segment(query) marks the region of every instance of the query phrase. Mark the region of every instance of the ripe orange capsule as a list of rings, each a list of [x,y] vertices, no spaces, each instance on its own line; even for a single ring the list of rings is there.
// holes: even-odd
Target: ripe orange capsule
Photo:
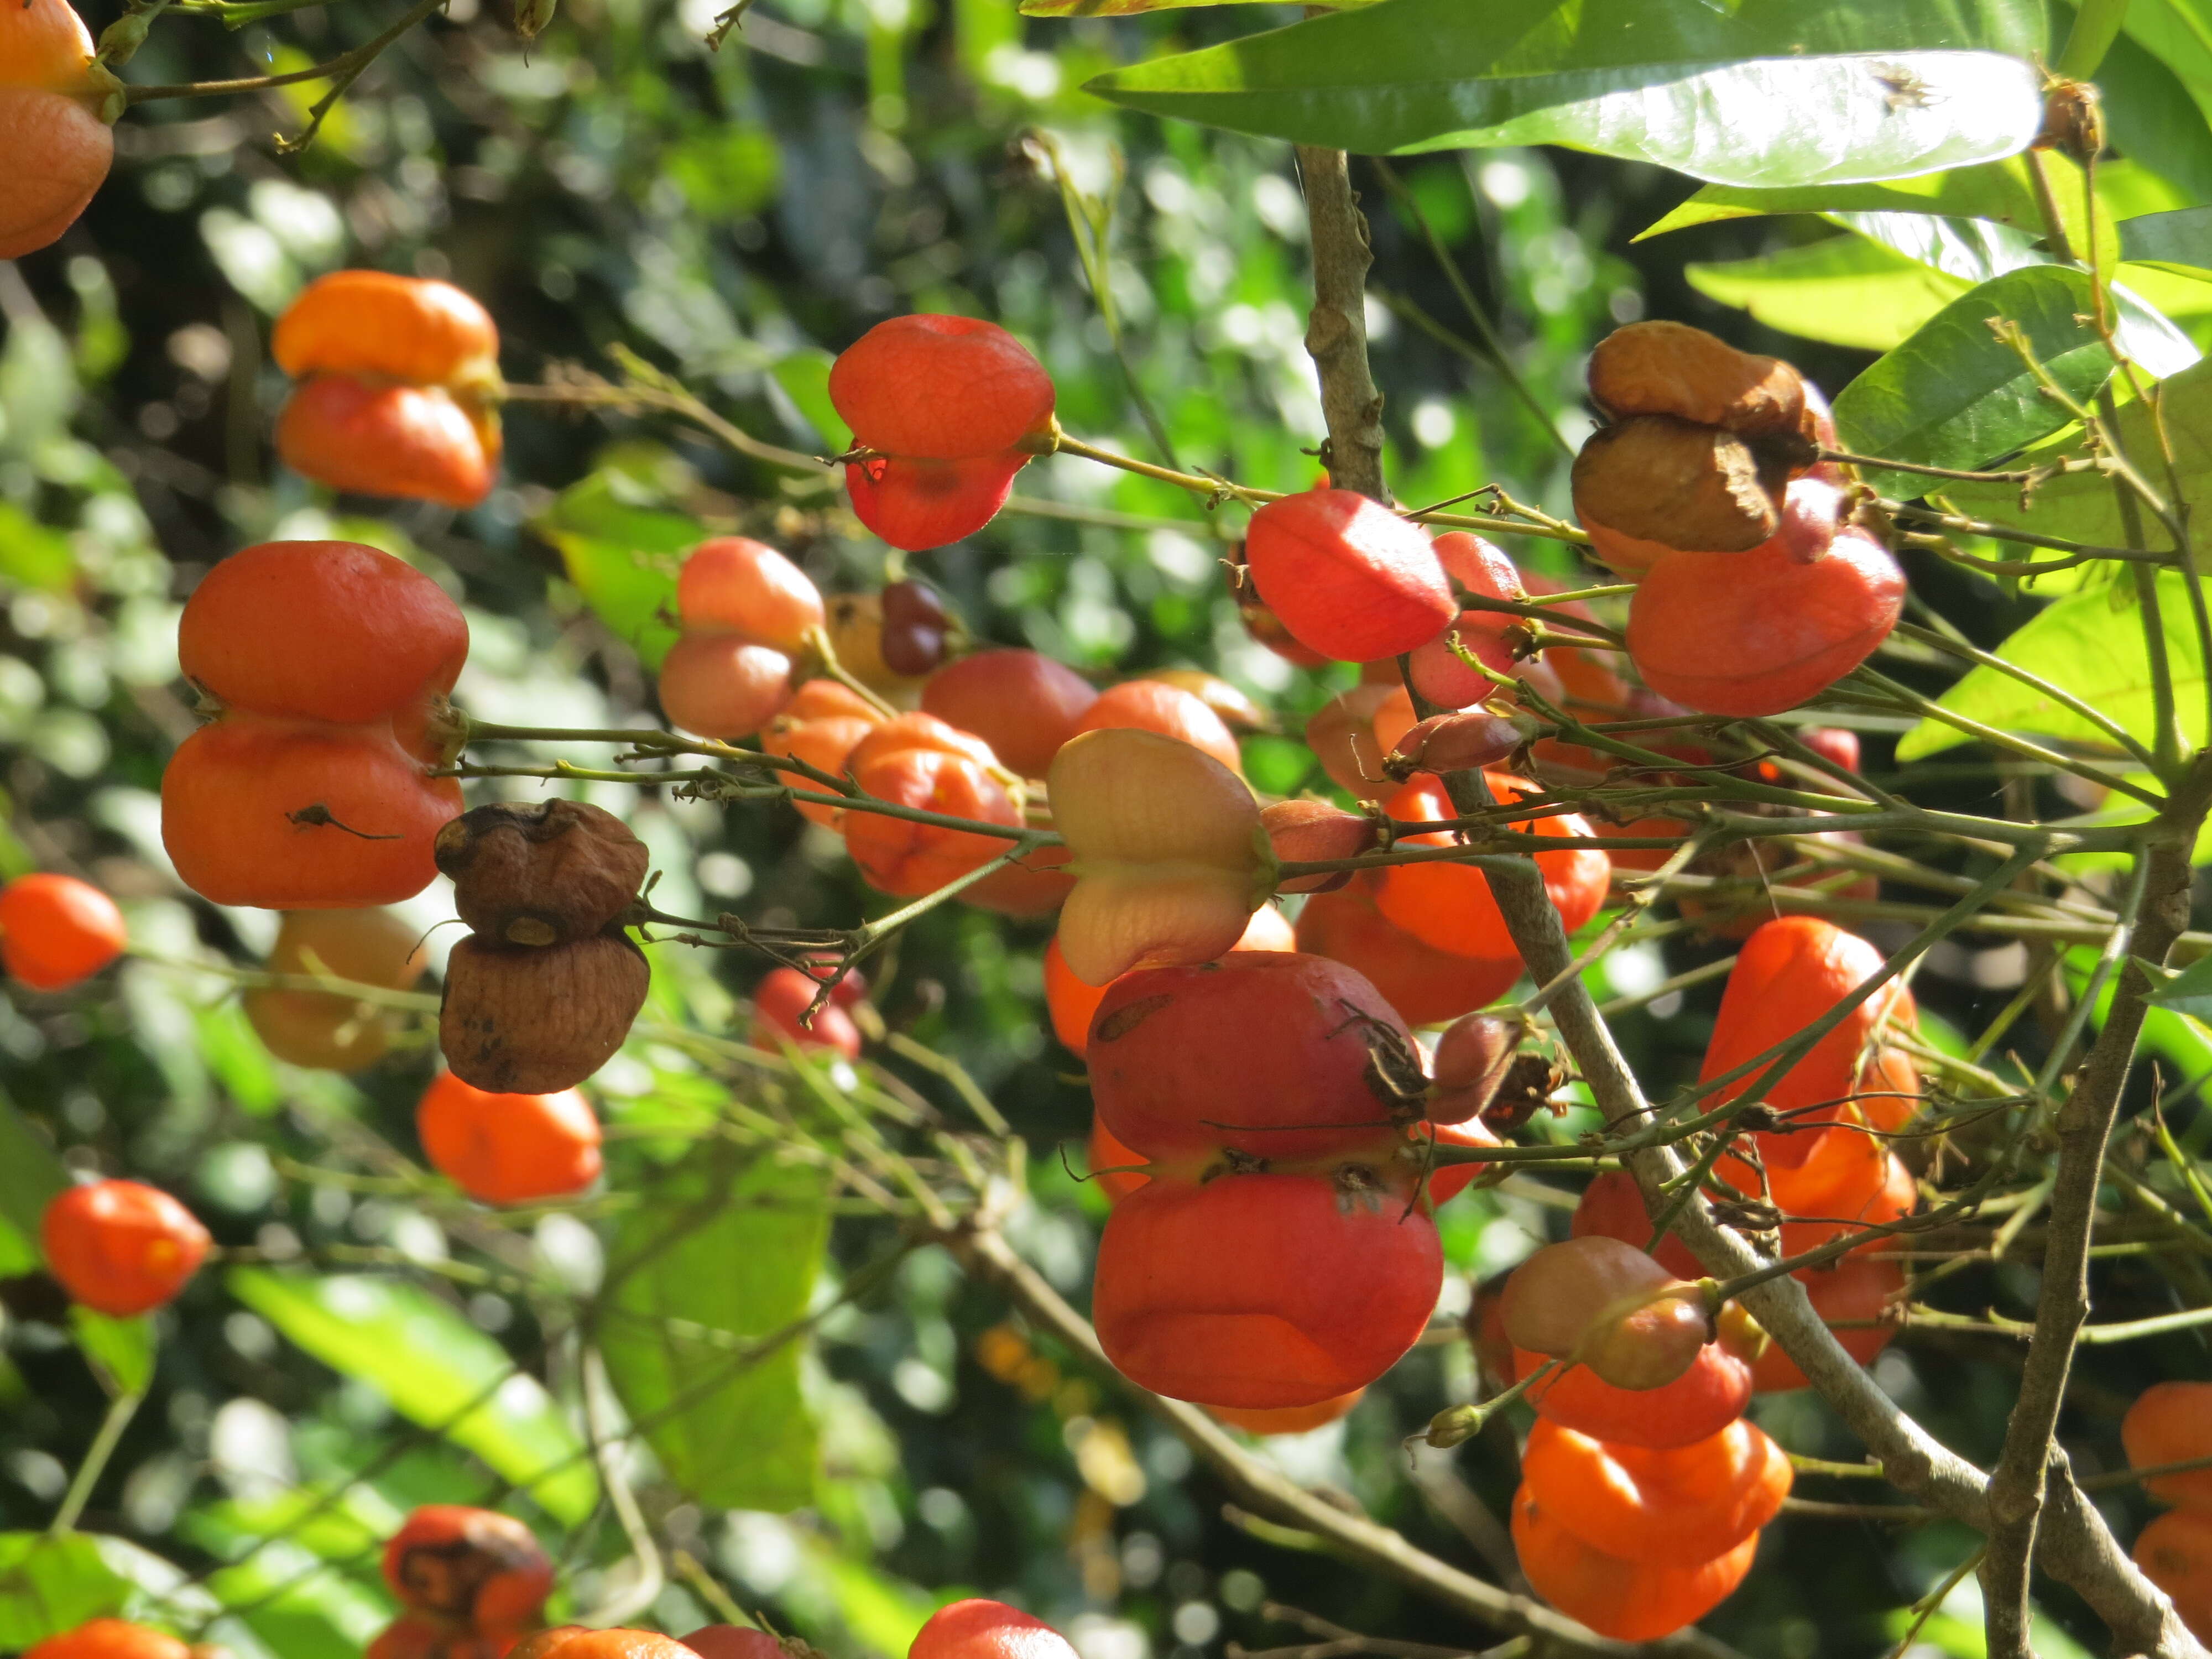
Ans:
[[[1660,1388],[1683,1376],[1713,1334],[1710,1316],[1695,1287],[1676,1279],[1652,1257],[1622,1240],[1586,1235],[1540,1249],[1516,1268],[1506,1285],[1500,1310],[1507,1335],[1519,1347],[1573,1360],[1607,1383],[1637,1392]]]
[[[2212,1382],[2172,1381],[2152,1384],[2131,1404],[2122,1423],[2121,1434],[2130,1466],[2136,1469],[2212,1456]],[[2146,1490],[2159,1502],[2212,1510],[2212,1468],[2162,1476],[2146,1483]]]
[[[535,1622],[554,1583],[554,1565],[528,1527],[511,1516],[469,1505],[432,1504],[417,1507],[387,1542],[382,1555],[382,1575],[394,1595],[409,1608],[483,1630],[515,1631]]]
[[[207,1231],[181,1203],[166,1193],[139,1182],[112,1179],[71,1187],[48,1202],[41,1220],[41,1241],[49,1269],[76,1301],[110,1316],[125,1317],[149,1311],[172,1301],[198,1269],[212,1242]]]
[[[666,653],[659,672],[658,697],[671,724],[680,730],[716,739],[737,739],[758,732],[781,714],[791,699],[791,659],[783,652],[730,632],[686,632]]]
[[[995,455],[1050,425],[1054,399],[1052,379],[1034,355],[999,325],[974,318],[922,313],[895,317],[874,326],[838,356],[829,374],[828,394],[859,444],[889,456],[951,461]]]
[[[977,653],[939,668],[923,685],[922,708],[954,726],[981,737],[1010,769],[1024,777],[1042,777],[1054,754],[1079,729],[1078,723],[1099,697],[1097,690],[1070,667],[1032,650],[994,649]]]
[[[2139,1534],[2131,1556],[2149,1579],[2169,1596],[2185,1625],[2203,1641],[2212,1630],[2212,1511],[2181,1507],[2155,1517]]]
[[[957,541],[987,526],[1011,496],[1014,477],[1034,457],[1026,450],[1012,449],[997,453],[951,460],[878,455],[847,463],[846,481],[854,511],[866,526],[891,545],[909,551],[924,551]]]
[[[95,49],[88,31],[68,0],[21,0],[0,10],[0,151],[9,163],[0,177],[0,260],[20,258],[52,244],[73,223],[107,176],[114,155],[112,131],[100,115],[103,96],[89,77]]]
[[[1366,978],[1409,1026],[1432,1025],[1485,1006],[1510,990],[1523,969],[1517,955],[1483,959],[1436,949],[1389,921],[1376,907],[1372,879],[1357,878],[1341,890],[1313,894],[1301,911],[1296,927],[1299,950],[1342,963]]]
[[[270,353],[284,373],[297,380],[315,374],[383,375],[425,386],[453,386],[497,380],[498,331],[489,314],[474,297],[450,283],[368,270],[345,270],[325,275],[308,284],[280,318],[271,335]]]
[[[192,1650],[175,1636],[118,1619],[94,1619],[70,1631],[47,1638],[27,1650],[21,1659],[190,1659]]]
[[[745,537],[715,537],[702,543],[687,556],[678,578],[677,608],[684,629],[735,633],[789,654],[803,649],[809,631],[825,626],[825,611],[822,596],[811,580],[778,550]]]
[[[1690,1367],[1674,1381],[1655,1389],[1634,1389],[1613,1386],[1580,1364],[1564,1370],[1532,1386],[1527,1396],[1540,1415],[1601,1440],[1653,1448],[1678,1446],[1711,1437],[1742,1414],[1750,1398],[1752,1381],[1749,1364],[1719,1342],[1710,1342],[1699,1348]],[[1515,1349],[1515,1379],[1527,1376],[1545,1362],[1545,1356]]]
[[[1048,1009],[1055,1036],[1077,1054],[1085,1054],[1092,1018],[1111,987],[1093,986],[1079,978],[1068,966],[1056,935],[1047,945],[1042,963]],[[1291,951],[1297,948],[1292,925],[1273,907],[1264,904],[1253,913],[1232,951]]]
[[[1786,1454],[1756,1425],[1739,1419],[1712,1437],[1679,1448],[1648,1449],[1602,1442],[1539,1418],[1532,1428],[1522,1458],[1522,1479],[1534,1500],[1592,1547],[1634,1561],[1692,1567],[1726,1553],[1773,1519],[1793,1485],[1793,1470]]]
[[[1001,1602],[981,1599],[955,1601],[938,1610],[917,1633],[908,1650],[908,1659],[1073,1659],[1075,1650],[1060,1634],[1041,1620]]]
[[[819,981],[794,968],[781,966],[770,970],[755,987],[752,994],[756,1018],[754,1045],[769,1052],[779,1052],[776,1042],[786,1040],[803,1049],[835,1051],[848,1059],[858,1059],[862,1045],[861,1035],[848,1010],[836,995],[816,1012],[811,1026],[799,1024],[819,991]],[[849,977],[838,989],[854,982]]]
[[[1138,679],[1111,687],[1093,699],[1077,722],[1073,736],[1099,730],[1130,728],[1152,732],[1191,744],[1241,776],[1243,769],[1241,751],[1234,735],[1216,711],[1192,692],[1158,681]]]
[[[1453,619],[1456,611],[1443,566],[1425,533],[1390,510],[1354,490],[1313,489],[1267,503],[1254,514],[1244,544],[1248,569],[1258,595],[1300,643],[1337,660],[1365,662],[1412,651],[1437,636]]]
[[[1716,1559],[1690,1567],[1633,1562],[1593,1547],[1561,1524],[1547,1506],[1539,1504],[1524,1482],[1514,1498],[1510,1528],[1519,1562],[1532,1587],[1549,1603],[1604,1636],[1624,1641],[1650,1641],[1692,1624],[1729,1595],[1747,1574],[1758,1547],[1756,1533]]]
[[[378,382],[343,374],[317,375],[296,386],[278,418],[275,439],[280,457],[295,471],[339,490],[432,501],[458,508],[474,507],[489,495],[496,477],[502,445],[497,414],[457,398],[444,387]]]
[[[111,897],[89,884],[62,873],[39,872],[20,877],[0,888],[0,964],[12,977],[39,990],[52,991],[69,988],[95,974],[120,955],[127,942],[124,919]]]
[[[682,1638],[682,1646],[702,1659],[789,1659],[785,1650],[775,1638],[759,1629],[720,1624],[692,1632]]]
[[[1382,915],[1398,927],[1438,950],[1493,960],[1516,955],[1512,939],[1482,872],[1470,866],[1442,861],[1389,866],[1381,872],[1375,900]],[[1592,919],[1604,900],[1610,878],[1610,860],[1601,849],[1570,848],[1536,854],[1535,863],[1565,929],[1571,933]],[[1392,818],[1401,823],[1439,822],[1459,816],[1439,780],[1419,775],[1390,796],[1386,805]],[[1579,814],[1567,813],[1530,819],[1511,825],[1514,830],[1547,837],[1588,837],[1589,826]],[[1505,774],[1488,774],[1493,795],[1504,803],[1535,793],[1535,787]],[[1449,846],[1450,832],[1434,831],[1401,837],[1400,846]]]
[[[903,897],[930,892],[988,861],[1006,848],[1006,842],[979,833],[903,819],[864,810],[847,810],[844,826],[848,852],[872,886]],[[951,817],[1013,826],[1021,821],[1011,798],[981,763],[964,755],[908,748],[892,752],[852,769],[860,789],[879,799]]]
[[[453,1180],[470,1196],[487,1204],[512,1205],[577,1193],[590,1186],[601,1170],[601,1128],[587,1101],[574,1088],[548,1095],[502,1095],[477,1089],[446,1071],[433,1080],[417,1105],[417,1134],[431,1165]]]
[[[1844,1328],[1832,1330],[1837,1340],[1861,1365],[1869,1364],[1898,1333],[1896,1324],[1878,1323],[1906,1284],[1905,1268],[1894,1257],[1858,1250],[1828,1266],[1800,1269],[1794,1276],[1802,1281],[1815,1314],[1832,1326],[1847,1322]],[[1778,1342],[1771,1342],[1752,1363],[1754,1392],[1764,1393],[1785,1391],[1808,1386],[1808,1379]]]
[[[1121,1143],[1094,1114],[1086,1148],[1087,1169],[1112,1203],[1146,1184],[1150,1177],[1139,1167],[1147,1163],[1144,1157]]]

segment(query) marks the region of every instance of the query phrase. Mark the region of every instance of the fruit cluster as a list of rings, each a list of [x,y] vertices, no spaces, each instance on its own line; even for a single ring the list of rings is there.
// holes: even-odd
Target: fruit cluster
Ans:
[[[299,382],[277,419],[276,438],[279,455],[296,471],[339,489],[467,507],[483,501],[495,480],[501,448],[498,331],[481,303],[453,284],[370,270],[347,269],[311,283],[277,320],[270,347],[279,368]]]

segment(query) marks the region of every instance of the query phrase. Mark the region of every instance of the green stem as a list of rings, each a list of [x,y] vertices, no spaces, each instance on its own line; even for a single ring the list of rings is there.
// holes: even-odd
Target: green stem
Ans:
[[[61,1536],[73,1531],[124,1432],[144,1397],[143,1394],[126,1391],[115,1396],[49,1528],[49,1536]]]

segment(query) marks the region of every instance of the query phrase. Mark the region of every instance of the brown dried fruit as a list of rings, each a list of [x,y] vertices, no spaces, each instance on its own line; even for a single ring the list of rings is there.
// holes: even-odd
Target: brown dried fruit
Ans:
[[[1260,821],[1278,860],[1285,862],[1352,858],[1371,850],[1380,843],[1381,824],[1367,815],[1347,812],[1328,803],[1312,799],[1291,799],[1274,804],[1261,811]],[[1283,892],[1326,892],[1347,885],[1354,872],[1345,871],[1303,876],[1282,882],[1277,890]]]
[[[642,951],[617,927],[599,934],[544,948],[503,947],[471,934],[454,945],[448,963],[440,1021],[440,1046],[454,1074],[476,1087],[493,1092],[546,1094],[573,1087],[593,1073],[619,1048],[647,994],[650,972]]]
[[[1632,324],[1613,331],[1594,349],[1588,372],[1592,399],[1615,421],[1635,416],[1663,415],[1752,438],[1806,434],[1804,383],[1796,368],[1780,359],[1741,352],[1706,331],[1674,321],[1656,320]]]
[[[1401,781],[1418,771],[1442,775],[1492,765],[1507,758],[1526,741],[1523,733],[1512,720],[1486,714],[1479,708],[1455,711],[1425,718],[1404,734],[1382,765],[1389,776]]]
[[[1766,468],[1749,445],[1726,432],[1663,416],[1636,416],[1592,434],[1576,459],[1571,475],[1574,508],[1602,556],[1607,556],[1600,534],[1607,532],[1677,550],[1713,552],[1746,551],[1766,541],[1778,529],[1788,468]]]
[[[2092,82],[2057,79],[2046,91],[2044,124],[2032,147],[2040,149],[2055,149],[2079,163],[2087,163],[2104,149],[2107,133],[2098,88]]]
[[[532,804],[498,803],[475,808],[442,826],[433,849],[438,867],[455,880],[456,910],[465,923],[484,939],[518,945],[543,946],[595,935],[622,915],[635,896],[649,868],[649,851],[617,817],[600,808],[564,799]]]
[[[271,972],[289,975],[322,974],[391,989],[404,989],[416,982],[426,964],[416,927],[387,909],[301,910],[285,914],[267,963]],[[386,1053],[395,1021],[392,1012],[338,993],[259,988],[246,990],[242,1000],[246,1018],[272,1054],[295,1066],[343,1072],[359,1071]]]

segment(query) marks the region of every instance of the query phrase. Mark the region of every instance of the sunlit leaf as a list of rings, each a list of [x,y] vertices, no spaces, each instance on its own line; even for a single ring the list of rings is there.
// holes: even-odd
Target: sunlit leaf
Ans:
[[[1373,154],[1547,142],[1656,162],[1716,182],[1768,186],[1901,178],[2013,155],[2026,146],[2042,122],[2037,74],[2027,60],[2046,48],[2042,7],[2023,0],[1749,0],[1717,7],[1695,0],[1507,0],[1475,9],[1459,0],[1383,0],[1382,3],[1112,72],[1088,84],[1100,96],[1164,117]]]
[[[318,1559],[299,1544],[282,1539],[259,1547],[239,1564],[221,1568],[210,1576],[207,1586],[225,1607],[237,1609],[240,1620],[274,1652],[287,1659],[356,1659],[391,1620],[392,1607],[383,1596]]]
[[[829,372],[835,359],[826,350],[807,349],[792,353],[776,361],[770,372],[773,380],[825,447],[839,445],[849,434],[830,398],[828,389]]]
[[[1026,15],[1055,17],[1090,17],[1134,15],[1153,11],[1190,9],[1205,6],[1255,3],[1258,0],[1023,0],[1019,9]],[[1376,0],[1329,0],[1335,9],[1346,10],[1373,3]]]
[[[448,1306],[411,1285],[366,1275],[309,1276],[240,1267],[226,1278],[233,1293],[303,1350],[343,1374],[374,1385],[409,1419],[441,1433],[534,1498],[548,1511],[572,1525],[580,1522],[597,1502],[598,1481],[584,1448],[559,1409],[537,1380],[517,1370],[501,1346]]]
[[[2153,676],[2140,611],[2122,589],[2083,592],[2056,601],[1996,647],[2007,660],[2099,709],[2148,747],[2154,737]],[[1990,668],[1976,666],[1939,698],[1941,706],[1997,729],[2112,748],[2112,740],[2090,721],[2016,678]],[[2182,575],[2166,571],[2158,578],[2162,627],[2184,736],[2193,745],[2204,742],[2205,672]],[[1913,761],[1973,739],[1951,726],[1929,719],[1906,734],[1897,745],[1899,762]]]
[[[69,1313],[71,1333],[83,1353],[117,1392],[143,1395],[152,1381],[158,1348],[158,1336],[149,1316],[119,1319],[103,1315],[81,1305],[72,1305]]]
[[[2212,957],[2205,957],[2179,972],[2166,975],[2145,1000],[2203,1021],[2212,1021]]]
[[[531,526],[561,553],[570,580],[608,629],[633,647],[648,667],[657,667],[678,635],[672,624],[677,575],[683,555],[707,537],[707,531],[693,520],[630,504],[621,498],[622,481],[606,471],[593,473],[562,491]]]
[[[120,1607],[126,1594],[125,1583],[107,1565],[94,1540],[79,1533],[54,1537],[40,1533],[0,1533],[0,1650],[17,1653],[47,1638]]]
[[[0,1278],[37,1271],[44,1261],[39,1241],[41,1218],[49,1201],[70,1185],[68,1174],[50,1144],[4,1097],[0,1097]]]
[[[1883,351],[1897,346],[1970,285],[1861,236],[1845,235],[1757,258],[1719,264],[1692,264],[1683,268],[1690,286],[1715,301],[1744,309],[1766,327],[1860,350]]]
[[[2194,208],[2130,218],[2120,222],[2118,228],[2123,255],[2129,260],[2151,264],[2212,283],[2212,208]]]
[[[2078,402],[2094,396],[2112,371],[2112,356],[2086,317],[2094,304],[2089,278],[2069,269],[2045,264],[2008,273],[1964,295],[1851,382],[1835,399],[1835,417],[1844,447],[1861,453],[1951,468],[1975,468],[2049,434],[2069,420],[2065,410],[2044,392],[2021,355],[1992,331],[1993,319],[2019,325],[2037,362]],[[1879,488],[1911,495],[1922,493],[1926,483],[1906,475],[1878,473],[1870,479]]]
[[[800,1344],[792,1340],[763,1352],[757,1346],[805,1313],[821,1262],[829,1222],[822,1176],[813,1168],[762,1160],[748,1167],[696,1159],[672,1170],[618,1228],[598,1335],[608,1371],[627,1412],[640,1425],[671,1479],[694,1499],[721,1507],[785,1511],[809,1502],[815,1486],[816,1431],[798,1386]]]

